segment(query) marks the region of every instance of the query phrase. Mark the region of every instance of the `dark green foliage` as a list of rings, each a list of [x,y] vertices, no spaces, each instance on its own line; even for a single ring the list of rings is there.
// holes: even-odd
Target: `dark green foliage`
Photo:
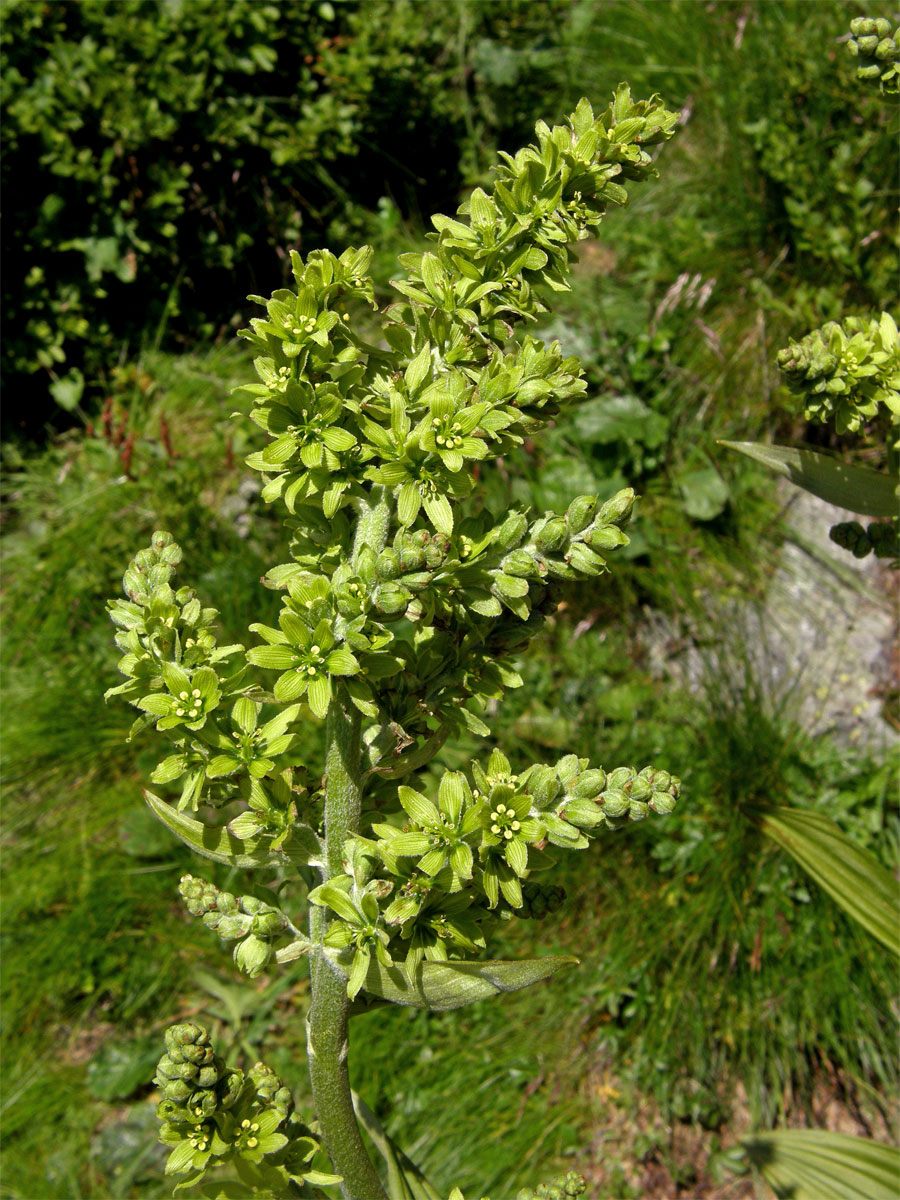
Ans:
[[[6,8],[2,32],[5,225],[3,370],[9,379],[41,371],[59,405],[71,410],[126,343],[132,351],[166,324],[181,337],[207,337],[228,325],[234,310],[222,309],[222,296],[238,298],[278,277],[289,246],[311,247],[366,233],[382,197],[410,212],[451,200],[458,185],[459,143],[473,132],[462,66],[472,37],[483,54],[495,34],[526,45],[534,38],[534,16],[520,3],[468,7],[392,0],[333,4],[319,0],[232,0],[135,0],[38,4],[12,1]],[[30,385],[31,406],[15,413],[33,429],[36,390]]]

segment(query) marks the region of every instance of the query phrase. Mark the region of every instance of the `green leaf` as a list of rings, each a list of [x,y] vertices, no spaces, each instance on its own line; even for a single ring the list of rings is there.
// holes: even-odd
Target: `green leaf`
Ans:
[[[442,495],[427,496],[423,503],[427,514],[437,531],[448,537],[452,535],[453,527],[453,519],[451,506],[446,496]]]
[[[264,645],[252,648],[247,653],[247,659],[249,663],[267,669],[283,670],[291,668],[297,661],[297,655],[291,647],[282,645]]]
[[[250,844],[241,841],[230,834],[227,829],[220,826],[208,826],[174,809],[149,791],[144,790],[144,797],[149,807],[164,825],[192,850],[203,856],[235,867],[248,868],[260,866],[269,862],[272,854],[270,847],[272,839],[268,836]]]
[[[363,986],[367,992],[379,996],[392,1003],[437,1011],[448,1010],[464,1006],[497,994],[516,991],[548,978],[564,967],[577,964],[579,960],[571,956],[550,956],[539,959],[515,961],[493,960],[478,962],[424,962],[419,965],[411,981],[404,969],[398,966],[385,967],[372,957]],[[322,951],[347,979],[350,973],[350,959],[347,953],[326,948]]]
[[[762,830],[792,856],[847,914],[858,922],[896,956],[900,957],[900,882],[869,852],[858,846],[825,814],[779,806],[767,806],[759,810]]]
[[[846,463],[811,449],[768,445],[757,443],[720,441],[719,444],[745,455],[829,503],[859,514],[875,517],[892,517],[897,514],[900,477],[880,473],[864,467]]]
[[[366,1104],[356,1093],[351,1092],[353,1107],[360,1123],[386,1164],[388,1177],[387,1182],[387,1191],[392,1200],[443,1200],[441,1196],[429,1182],[421,1171],[388,1135]]]
[[[781,1200],[895,1200],[900,1192],[900,1149],[864,1138],[818,1130],[782,1130],[742,1139],[748,1156]]]
[[[401,487],[398,499],[397,509],[399,522],[403,526],[411,525],[417,517],[421,504],[421,500],[418,488],[413,482],[407,482]]]
[[[82,396],[85,385],[85,380],[81,371],[74,367],[66,375],[54,380],[50,385],[49,390],[57,404],[65,410],[70,412],[77,408]]]

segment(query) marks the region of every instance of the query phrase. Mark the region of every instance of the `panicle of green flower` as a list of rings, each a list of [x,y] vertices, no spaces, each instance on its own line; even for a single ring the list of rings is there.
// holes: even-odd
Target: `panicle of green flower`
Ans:
[[[516,1200],[562,1200],[583,1195],[588,1188],[585,1179],[575,1171],[569,1171],[546,1183],[541,1184],[536,1188],[525,1187],[516,1193]]]
[[[237,897],[205,881],[186,874],[180,879],[179,892],[192,915],[200,917],[206,926],[217,933],[223,941],[237,941],[233,954],[235,964],[251,978],[258,976],[265,968],[274,953],[273,941],[283,935],[289,924],[281,910],[250,895]]]
[[[346,251],[339,260],[325,251],[292,260],[297,291],[281,289],[269,301],[254,297],[268,312],[243,331],[259,352],[255,363],[260,382],[244,387],[254,398],[253,420],[274,439],[247,462],[266,475],[265,500],[282,499],[291,513],[317,509],[328,522],[372,483],[387,486],[393,493],[399,525],[411,527],[422,513],[432,529],[449,536],[454,523],[452,504],[470,493],[478,460],[505,453],[586,389],[578,362],[528,337],[512,352],[505,349],[513,326],[546,310],[542,295],[567,289],[573,243],[597,228],[609,203],[625,203],[623,181],[640,181],[655,174],[648,148],[670,137],[678,118],[653,99],[635,102],[624,84],[600,117],[583,100],[566,124],[553,129],[539,122],[536,144],[502,161],[492,193],[476,190],[454,218],[434,217],[435,252],[400,256],[409,278],[394,282],[403,299],[385,315],[386,351],[367,343],[354,328],[353,304],[373,304],[368,268],[372,250]]]
[[[806,418],[823,423],[833,417],[838,433],[858,431],[863,424],[877,415],[882,405],[887,409],[894,424],[900,424],[900,338],[894,319],[886,312],[879,318],[848,317],[841,324],[830,322],[779,352],[776,359],[791,391],[803,398]]]
[[[120,695],[144,713],[133,725],[130,737],[150,723],[173,738],[182,753],[161,763],[154,775],[161,773],[169,781],[189,773],[178,805],[196,807],[205,779],[205,752],[198,752],[186,736],[202,730],[218,707],[224,694],[238,689],[245,666],[236,657],[243,649],[241,645],[218,646],[213,628],[217,613],[213,608],[203,608],[191,588],[173,589],[171,581],[183,553],[167,531],[154,532],[149,547],[137,553],[126,571],[122,584],[128,600],[111,600],[106,607],[118,630],[114,638],[123,655],[117,666],[127,681],[105,692],[105,699]]]
[[[885,18],[857,17],[850,22],[851,37],[848,43],[848,52],[858,59],[857,78],[868,83],[878,83],[883,94],[897,94],[900,90],[900,27],[892,30],[890,21]]]
[[[248,1073],[248,1077],[256,1089],[257,1097],[262,1105],[273,1107],[285,1117],[290,1116],[294,1109],[294,1101],[290,1090],[283,1081],[272,1069],[262,1062],[257,1062]]]
[[[195,1125],[209,1118],[220,1109],[228,1109],[234,1104],[243,1082],[240,1072],[231,1072],[215,1053],[209,1034],[202,1026],[191,1023],[170,1026],[165,1033],[166,1050],[157,1067],[155,1081],[163,1096],[157,1113],[161,1119]]]
[[[881,521],[870,523],[866,529],[857,521],[838,523],[829,530],[830,539],[842,548],[851,552],[855,558],[862,559],[874,552],[876,559],[900,559],[900,522],[896,518],[889,521]]]
[[[281,1080],[264,1063],[257,1063],[248,1074],[227,1067],[215,1051],[208,1033],[202,1026],[187,1024],[170,1027],[166,1033],[166,1051],[159,1063],[155,1080],[163,1095],[156,1113],[162,1123],[158,1140],[171,1149],[165,1174],[190,1176],[179,1185],[179,1191],[201,1184],[209,1170],[234,1165],[248,1194],[286,1195],[293,1185],[336,1183],[340,1178],[329,1173],[309,1170],[309,1164],[322,1149],[317,1138],[293,1111],[293,1099]]]
[[[539,764],[516,776],[502,752],[494,750],[486,764],[472,763],[472,783],[462,772],[448,771],[442,776],[435,801],[405,785],[396,791],[406,824],[374,821],[370,837],[358,836],[345,846],[345,871],[310,893],[310,902],[331,908],[337,918],[329,927],[324,944],[342,951],[352,970],[348,991],[355,996],[365,982],[373,950],[381,963],[402,962],[412,977],[423,958],[432,961],[474,958],[485,948],[490,927],[509,916],[536,919],[557,913],[566,896],[560,887],[530,877],[553,866],[544,849],[550,844],[567,849],[582,849],[602,828],[617,829],[628,821],[673,810],[681,782],[663,769],[620,767],[607,773],[570,754],[553,766]]]

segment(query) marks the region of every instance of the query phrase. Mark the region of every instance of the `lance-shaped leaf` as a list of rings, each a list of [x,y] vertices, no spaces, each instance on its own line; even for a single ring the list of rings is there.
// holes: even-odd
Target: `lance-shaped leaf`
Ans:
[[[548,978],[564,967],[577,964],[579,960],[572,956],[550,956],[539,959],[515,961],[493,960],[478,962],[421,962],[410,979],[405,969],[397,965],[385,966],[372,956],[363,984],[365,991],[396,1004],[440,1011],[458,1008],[500,993],[516,991]],[[326,947],[322,951],[330,962],[345,978],[349,978],[353,957],[351,953]]]
[[[776,806],[759,809],[761,829],[790,854],[848,915],[858,922],[894,954],[900,958],[900,882],[869,852],[856,845],[831,819],[822,813]]]
[[[860,514],[875,517],[892,517],[897,514],[900,477],[880,473],[864,467],[846,463],[808,448],[795,448],[757,443],[721,441],[719,444],[745,455],[829,503]]]
[[[759,1170],[780,1200],[895,1200],[900,1192],[900,1149],[864,1138],[818,1130],[782,1130],[746,1138],[743,1144],[752,1163]]]
[[[359,1121],[383,1159],[387,1169],[388,1194],[394,1200],[444,1200],[429,1182],[422,1172],[390,1137],[367,1105],[355,1092],[351,1092],[353,1107]]]
[[[203,856],[228,865],[245,869],[262,866],[270,863],[276,853],[279,858],[286,857],[297,865],[318,864],[322,856],[321,842],[309,826],[297,825],[292,829],[290,837],[278,853],[271,848],[276,836],[267,834],[253,839],[241,840],[233,836],[225,826],[209,826],[172,807],[145,788],[144,797],[153,814],[177,837],[192,850]]]

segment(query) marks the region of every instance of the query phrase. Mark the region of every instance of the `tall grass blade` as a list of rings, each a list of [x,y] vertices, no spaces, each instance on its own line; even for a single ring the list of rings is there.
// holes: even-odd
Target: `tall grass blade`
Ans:
[[[821,813],[778,806],[767,806],[758,810],[762,830],[791,855],[849,916],[858,922],[896,956],[900,957],[900,882],[869,852],[859,847],[828,817]]]

